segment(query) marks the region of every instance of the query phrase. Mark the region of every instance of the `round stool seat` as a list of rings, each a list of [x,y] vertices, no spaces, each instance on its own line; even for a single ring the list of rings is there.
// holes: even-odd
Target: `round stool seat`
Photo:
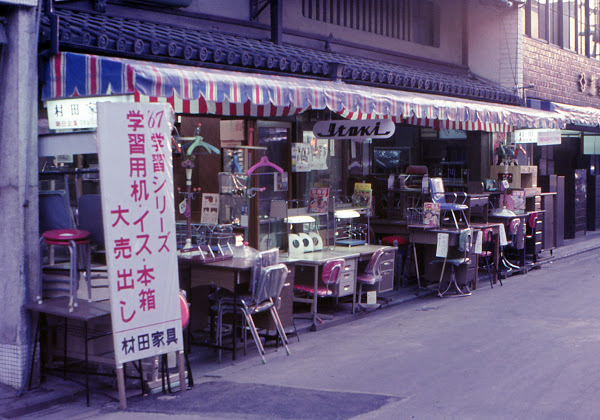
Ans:
[[[389,236],[382,238],[382,240],[381,241],[383,245],[393,246],[397,246],[408,245],[409,242],[407,238],[403,236]]]
[[[79,245],[80,244],[85,244],[89,243],[91,235],[88,231],[76,229],[57,229],[44,232],[42,235],[44,242],[48,244],[59,245],[68,245],[72,241]]]

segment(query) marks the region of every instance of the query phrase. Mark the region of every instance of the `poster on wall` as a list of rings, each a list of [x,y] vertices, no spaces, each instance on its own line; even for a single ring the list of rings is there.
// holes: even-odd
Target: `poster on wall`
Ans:
[[[317,140],[313,143],[311,143],[312,155],[311,170],[328,170],[327,164],[328,150],[328,140]]]
[[[169,105],[132,103],[98,103],[98,118],[97,141],[102,189],[102,211],[108,271],[115,359],[118,367],[127,362],[170,352],[183,350],[183,346],[176,243],[172,156],[170,139],[174,113]]]
[[[214,225],[218,224],[219,217],[219,194],[209,193],[202,193],[202,200],[201,223],[204,224]]]
[[[292,172],[309,172],[311,169],[311,162],[312,158],[311,153],[311,148],[310,144],[306,143],[292,143]]]

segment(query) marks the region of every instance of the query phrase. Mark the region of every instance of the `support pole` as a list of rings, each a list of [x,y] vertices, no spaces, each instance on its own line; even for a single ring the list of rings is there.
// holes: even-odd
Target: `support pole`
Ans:
[[[117,366],[116,371],[117,376],[117,380],[119,399],[120,409],[124,410],[127,409],[127,405],[125,387],[125,378],[123,366]]]

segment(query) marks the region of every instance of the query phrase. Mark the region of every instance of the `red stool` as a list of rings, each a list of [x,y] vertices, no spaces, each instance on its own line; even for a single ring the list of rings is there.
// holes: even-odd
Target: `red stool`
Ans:
[[[90,240],[91,235],[88,231],[73,229],[58,229],[44,232],[40,240],[40,260],[43,254],[44,246],[64,246],[69,250],[70,258],[70,262],[69,291],[70,295],[69,306],[71,312],[77,304],[77,292],[79,281],[78,249],[82,251],[84,255],[83,270],[85,270],[88,289],[88,301],[91,301],[91,294],[90,269],[91,263]],[[41,260],[40,263],[40,272],[39,293],[37,297],[38,303],[41,303],[43,298],[43,264]]]

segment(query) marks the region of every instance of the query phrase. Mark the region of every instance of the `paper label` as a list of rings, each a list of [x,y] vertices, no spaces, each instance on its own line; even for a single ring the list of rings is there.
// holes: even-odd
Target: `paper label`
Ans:
[[[482,240],[483,232],[481,231],[477,231],[476,234],[477,235],[475,245],[474,253],[477,254],[481,254],[482,252]]]
[[[501,246],[505,246],[508,244],[506,235],[505,228],[503,224],[502,223],[499,227],[500,245]]]
[[[444,258],[447,256],[449,235],[448,233],[438,233],[437,242],[436,253],[436,257]]]

